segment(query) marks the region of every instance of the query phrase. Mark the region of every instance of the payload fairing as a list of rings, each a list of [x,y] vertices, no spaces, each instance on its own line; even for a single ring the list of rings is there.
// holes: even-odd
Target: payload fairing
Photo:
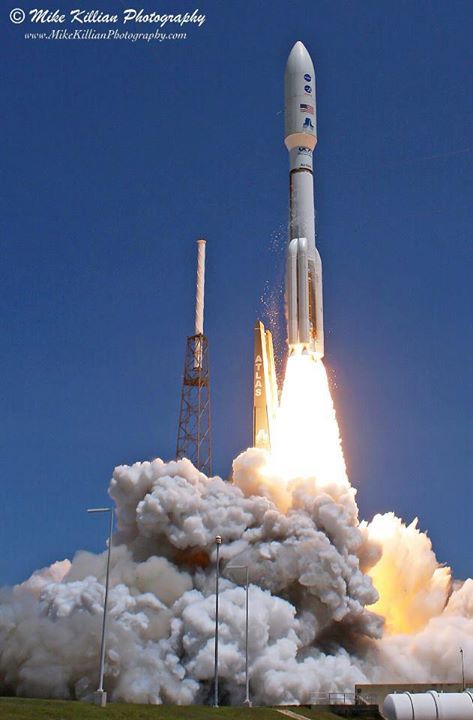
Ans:
[[[316,88],[314,67],[309,54],[302,42],[298,41],[293,47],[288,58],[285,75],[285,144],[289,152],[290,167],[289,200],[289,232],[286,261],[285,297],[289,353],[298,352],[308,353],[315,358],[322,358],[324,353],[322,286],[322,271],[321,260],[315,244],[315,222],[313,164],[313,154],[317,141],[316,114]],[[255,338],[253,443],[255,447],[270,447],[271,425],[277,405],[277,391],[271,335],[262,324],[257,323]],[[260,352],[264,346],[267,352]]]

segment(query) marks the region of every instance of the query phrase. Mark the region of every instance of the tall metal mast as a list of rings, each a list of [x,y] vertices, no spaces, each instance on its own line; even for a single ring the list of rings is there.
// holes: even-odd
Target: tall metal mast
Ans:
[[[177,459],[187,457],[203,474],[212,475],[210,392],[210,386],[208,340],[204,333],[204,298],[205,276],[205,255],[206,243],[205,239],[198,239],[197,244],[197,272],[195,318],[195,333],[187,338],[176,450]]]

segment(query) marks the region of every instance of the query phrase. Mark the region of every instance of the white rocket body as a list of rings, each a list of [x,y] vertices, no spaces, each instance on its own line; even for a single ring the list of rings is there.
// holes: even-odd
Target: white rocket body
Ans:
[[[321,358],[324,354],[322,287],[322,269],[320,257],[315,245],[314,188],[312,159],[317,140],[316,123],[315,72],[309,53],[301,42],[297,42],[292,49],[287,62],[285,77],[285,144],[289,152],[290,164],[290,205],[289,232],[286,267],[286,306],[289,352],[297,348]]]

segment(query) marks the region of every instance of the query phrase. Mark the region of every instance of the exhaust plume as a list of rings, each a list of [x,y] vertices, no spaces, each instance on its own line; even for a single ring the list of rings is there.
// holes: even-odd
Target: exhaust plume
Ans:
[[[233,461],[233,484],[201,473],[186,459],[166,463],[159,459],[116,467],[108,490],[116,506],[117,528],[112,547],[105,685],[113,701],[185,704],[207,702],[212,691],[215,609],[215,535],[222,535],[219,668],[221,702],[240,703],[245,695],[245,589],[232,564],[249,566],[250,643],[249,654],[251,695],[256,704],[308,703],[316,692],[352,691],[357,682],[458,680],[458,648],[463,647],[466,658],[473,656],[473,581],[453,584],[449,568],[438,565],[429,538],[417,528],[416,521],[407,526],[391,513],[376,516],[370,523],[359,522],[355,494],[346,473],[337,424],[323,363],[298,354],[289,359],[273,451],[250,448]],[[89,699],[96,688],[107,555],[80,551],[73,557],[34,573],[26,582],[0,592],[0,692],[16,695]]]

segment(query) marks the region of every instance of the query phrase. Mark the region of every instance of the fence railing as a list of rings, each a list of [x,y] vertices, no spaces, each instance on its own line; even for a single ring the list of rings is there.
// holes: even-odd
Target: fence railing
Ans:
[[[377,704],[376,697],[365,694],[362,695],[351,692],[318,692],[312,694],[310,697],[310,704],[315,705],[343,705],[366,704]]]
[[[335,692],[318,692],[312,694],[310,700],[311,704],[329,705],[336,704],[344,704],[351,705],[355,703],[355,693],[345,692],[347,693]]]

